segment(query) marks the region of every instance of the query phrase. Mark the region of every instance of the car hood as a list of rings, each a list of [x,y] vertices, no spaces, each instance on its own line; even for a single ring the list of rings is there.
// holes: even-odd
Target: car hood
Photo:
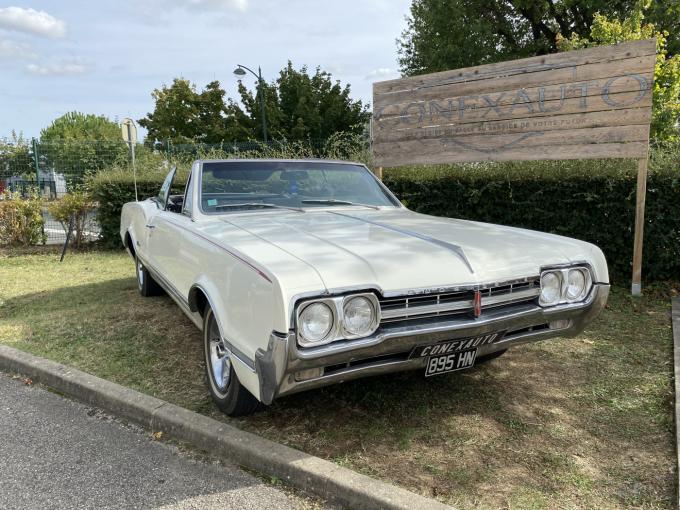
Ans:
[[[333,290],[373,286],[385,292],[407,291],[414,289],[495,282],[538,275],[542,266],[590,260],[593,245],[564,237],[509,227],[424,215],[401,208],[375,210],[337,207],[332,210],[313,210],[303,213],[277,211],[223,216],[215,219],[205,231],[219,242],[236,249],[276,277],[281,285],[295,290]]]

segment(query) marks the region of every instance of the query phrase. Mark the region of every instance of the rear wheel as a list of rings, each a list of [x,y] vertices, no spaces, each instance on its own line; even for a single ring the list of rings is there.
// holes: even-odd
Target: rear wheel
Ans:
[[[232,354],[226,345],[219,330],[219,326],[211,308],[207,305],[203,319],[204,355],[209,389],[213,400],[221,411],[230,416],[243,416],[253,414],[260,406],[259,402],[246,388],[242,386],[232,365]]]
[[[145,297],[161,295],[164,291],[160,286],[152,277],[149,272],[137,256],[135,258],[136,274],[138,289],[141,295]]]

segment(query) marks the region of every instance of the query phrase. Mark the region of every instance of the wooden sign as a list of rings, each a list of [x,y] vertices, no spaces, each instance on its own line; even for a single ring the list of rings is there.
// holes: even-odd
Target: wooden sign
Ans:
[[[374,160],[380,176],[384,167],[400,165],[486,161],[605,158],[637,158],[638,164],[632,286],[633,296],[641,293],[642,250],[647,170],[649,128],[651,117],[653,78],[656,59],[656,39],[651,39],[549,55],[375,83],[372,145]]]
[[[651,114],[653,77],[656,58],[656,41],[652,39],[518,60],[374,83],[373,152],[376,166],[483,161],[600,158],[646,158]]]

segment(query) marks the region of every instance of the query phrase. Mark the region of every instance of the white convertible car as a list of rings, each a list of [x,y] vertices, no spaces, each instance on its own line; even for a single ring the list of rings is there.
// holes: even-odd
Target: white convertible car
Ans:
[[[169,173],[157,197],[123,205],[120,234],[126,247],[135,260],[139,290],[144,297],[165,291],[203,332],[204,354],[210,393],[221,410],[230,415],[246,415],[277,397],[370,375],[417,369],[429,376],[464,369],[502,354],[510,347],[547,338],[577,335],[604,308],[609,290],[607,265],[601,250],[592,244],[559,236],[503,226],[430,216],[410,211],[362,164],[328,160],[201,160],[194,163],[183,195],[170,195],[175,170]]]

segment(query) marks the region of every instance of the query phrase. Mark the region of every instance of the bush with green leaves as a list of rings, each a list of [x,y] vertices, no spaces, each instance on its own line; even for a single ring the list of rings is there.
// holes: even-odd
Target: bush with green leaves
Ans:
[[[128,156],[128,148],[122,139],[119,125],[103,116],[73,112],[69,112],[54,120],[48,127],[41,131],[40,142],[37,147],[39,159],[46,169],[51,169],[58,173],[65,174],[73,180],[78,181],[87,173],[94,172],[106,167],[121,159],[125,160]]]
[[[643,4],[639,4],[629,14],[627,18],[620,20],[596,13],[588,37],[581,37],[577,34],[571,34],[571,38],[558,38],[558,48],[562,51],[574,50],[602,45],[617,44],[623,42],[655,38],[657,45],[656,65],[654,74],[652,119],[650,137],[656,141],[677,141],[680,136],[680,55],[669,55],[667,47],[668,32],[658,31],[654,24],[646,23]],[[677,33],[672,35],[677,41]]]
[[[183,193],[185,184],[192,162],[196,159],[262,158],[306,158],[323,157],[331,159],[345,159],[368,163],[370,159],[370,153],[358,134],[336,133],[321,147],[314,147],[308,143],[299,141],[268,144],[253,141],[253,148],[249,150],[233,151],[207,146],[195,145],[187,146],[185,150],[174,150],[170,159],[160,152],[145,148],[140,151],[137,161],[137,192],[140,200],[157,195],[165,177],[172,166],[177,166],[178,172],[173,185],[172,193]],[[118,164],[88,177],[86,184],[91,191],[93,199],[99,204],[97,217],[101,227],[101,239],[104,245],[113,248],[121,246],[119,234],[121,212],[123,204],[135,200],[135,191],[132,167],[126,164]]]
[[[71,233],[73,245],[78,248],[84,243],[88,214],[96,206],[88,192],[79,187],[74,190],[66,194],[61,198],[49,204],[48,209],[50,213],[56,220],[60,222],[66,233],[68,233],[71,221],[73,221],[73,229]]]
[[[46,238],[43,231],[44,221],[42,214],[42,201],[36,192],[24,198],[18,193],[6,191],[0,195],[0,245],[13,246],[30,246],[45,242]]]
[[[631,279],[636,191],[636,162],[628,160],[579,160],[573,161],[551,161],[465,164],[387,169],[384,173],[384,182],[409,208],[427,214],[514,226],[549,232],[592,242],[604,251],[613,280],[624,283]],[[680,150],[675,146],[652,151],[648,181],[644,237],[643,279],[648,280],[680,280]]]

